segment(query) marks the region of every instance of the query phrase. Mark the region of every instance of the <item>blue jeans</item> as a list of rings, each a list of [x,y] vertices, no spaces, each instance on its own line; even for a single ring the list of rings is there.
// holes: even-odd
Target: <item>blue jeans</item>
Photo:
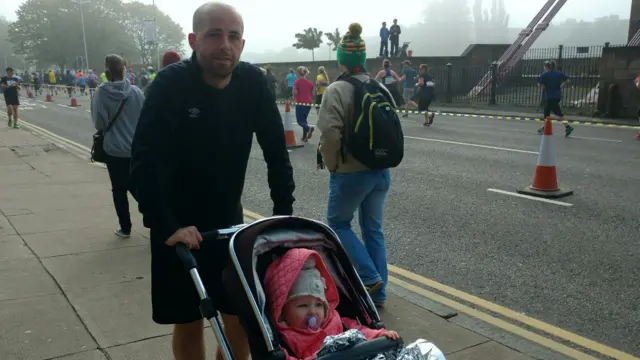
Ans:
[[[375,302],[384,302],[386,298],[386,288],[388,276],[385,241],[382,228],[382,223],[386,197],[390,186],[390,174],[389,169],[383,170],[370,170],[348,173],[331,173],[330,177],[327,216],[328,225],[335,231],[348,254],[357,272],[365,285],[372,285],[382,281],[384,286],[377,292],[371,296]],[[356,210],[359,210],[358,216],[364,244],[359,240],[352,228],[351,224]]]
[[[303,138],[306,138],[307,135],[309,130],[309,126],[307,120],[311,107],[309,106],[300,105],[296,105],[295,111],[297,124],[302,127],[303,131]]]

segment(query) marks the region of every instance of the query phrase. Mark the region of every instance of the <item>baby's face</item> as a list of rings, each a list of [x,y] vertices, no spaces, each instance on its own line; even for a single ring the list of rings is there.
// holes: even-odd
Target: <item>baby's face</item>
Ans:
[[[301,296],[292,299],[285,304],[283,308],[283,314],[282,312],[283,319],[289,327],[300,329],[308,329],[307,318],[310,316],[315,316],[317,320],[317,326],[319,327],[324,323],[325,317],[325,310],[324,303],[318,298],[311,296]]]

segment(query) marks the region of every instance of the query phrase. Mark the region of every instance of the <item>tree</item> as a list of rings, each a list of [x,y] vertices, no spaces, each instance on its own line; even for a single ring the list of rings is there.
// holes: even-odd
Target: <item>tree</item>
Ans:
[[[174,21],[167,15],[151,5],[147,5],[139,2],[123,3],[123,11],[124,15],[121,22],[126,32],[133,40],[136,48],[139,54],[139,61],[143,64],[156,64],[156,51],[161,55],[168,50],[173,50],[183,55],[182,42],[185,37],[182,27]],[[157,44],[147,43],[144,34],[145,25],[144,20],[151,19],[155,13],[156,19],[157,32],[156,34]]]
[[[291,46],[297,49],[304,49],[312,51],[312,61],[316,61],[315,60],[314,50],[320,47],[323,42],[322,38],[323,36],[323,32],[316,29],[318,28],[308,28],[303,31],[303,33],[296,33],[295,37],[298,41]]]
[[[331,42],[326,45],[333,45],[332,51],[336,51],[339,45],[342,38],[338,28],[336,28],[334,32],[329,32],[324,35],[328,38],[329,41]]]
[[[3,65],[2,69],[3,71],[5,66],[9,66],[18,67],[23,63],[23,59],[19,58],[13,46],[9,41],[8,36],[8,30],[11,23],[3,17],[0,17],[0,63]]]
[[[504,2],[504,0],[492,0],[491,12],[482,9],[482,0],[476,0],[473,9],[473,15],[475,24],[476,42],[479,43],[485,43],[498,44],[510,42],[508,38],[508,32],[509,16],[506,12]]]

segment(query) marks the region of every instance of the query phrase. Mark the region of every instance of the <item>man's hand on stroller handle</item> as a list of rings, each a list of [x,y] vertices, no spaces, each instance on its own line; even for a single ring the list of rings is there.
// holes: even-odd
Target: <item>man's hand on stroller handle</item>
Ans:
[[[175,233],[166,240],[165,244],[169,246],[174,246],[179,243],[184,244],[189,249],[200,249],[200,243],[204,240],[226,239],[230,238],[233,234],[246,225],[244,223],[227,228],[203,232],[199,232],[195,226],[190,226],[178,229]]]
[[[200,249],[200,243],[204,240],[228,239],[246,224],[242,224],[228,228],[215,230],[200,233],[195,226],[191,226],[179,229],[165,242],[166,245],[171,246],[175,246],[177,254],[187,271],[197,268],[197,263],[190,251],[192,249]]]
[[[169,246],[174,246],[179,243],[183,244],[189,249],[199,249],[201,244],[199,243],[203,241],[203,237],[194,225],[187,227],[178,229],[175,233],[168,238],[165,244]]]

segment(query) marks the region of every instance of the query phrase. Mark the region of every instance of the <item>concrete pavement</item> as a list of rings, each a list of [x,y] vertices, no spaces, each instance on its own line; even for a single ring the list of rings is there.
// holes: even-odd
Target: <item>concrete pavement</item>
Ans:
[[[0,360],[56,359],[79,360],[171,359],[170,327],[156,325],[151,321],[148,231],[142,228],[140,215],[133,211],[134,231],[130,239],[123,240],[113,234],[116,222],[110,194],[108,177],[104,168],[91,165],[79,157],[26,130],[14,130],[0,125],[0,186],[4,189],[0,194],[0,345]],[[526,360],[530,357],[446,319],[420,305],[424,301],[403,293],[401,288],[394,286],[387,307],[381,314],[388,327],[399,331],[405,339],[426,338],[432,340],[453,360],[490,359]],[[541,358],[560,358],[546,350],[519,339],[519,343],[533,354],[550,354],[554,356]],[[208,359],[213,359],[215,340],[208,330]]]
[[[573,137],[568,139],[556,136],[560,182],[576,191],[577,195],[565,200],[570,206],[547,204],[489,191],[488,189],[513,191],[530,183],[540,139],[534,133],[538,123],[454,117],[437,117],[434,127],[424,129],[416,115],[404,122],[407,139],[407,155],[402,165],[394,171],[394,182],[388,203],[386,224],[390,263],[413,272],[515,310],[572,332],[637,355],[638,314],[634,302],[640,292],[632,280],[637,272],[633,260],[637,255],[638,210],[636,206],[639,156],[633,130],[577,126]],[[291,153],[297,184],[295,213],[323,220],[327,189],[326,174],[315,169],[315,137],[311,144]],[[48,130],[89,146],[93,129],[85,109],[46,104],[23,111],[23,118]],[[415,303],[467,328],[518,349],[536,358],[556,358],[555,354],[528,349],[519,345],[522,340],[495,330],[460,310],[452,311],[419,296]],[[244,200],[246,208],[267,215],[271,206],[267,194],[264,164],[259,149],[256,145],[248,174]],[[569,336],[563,343],[573,346],[576,336]],[[609,351],[592,344],[590,349]],[[310,122],[316,122],[313,110]]]

